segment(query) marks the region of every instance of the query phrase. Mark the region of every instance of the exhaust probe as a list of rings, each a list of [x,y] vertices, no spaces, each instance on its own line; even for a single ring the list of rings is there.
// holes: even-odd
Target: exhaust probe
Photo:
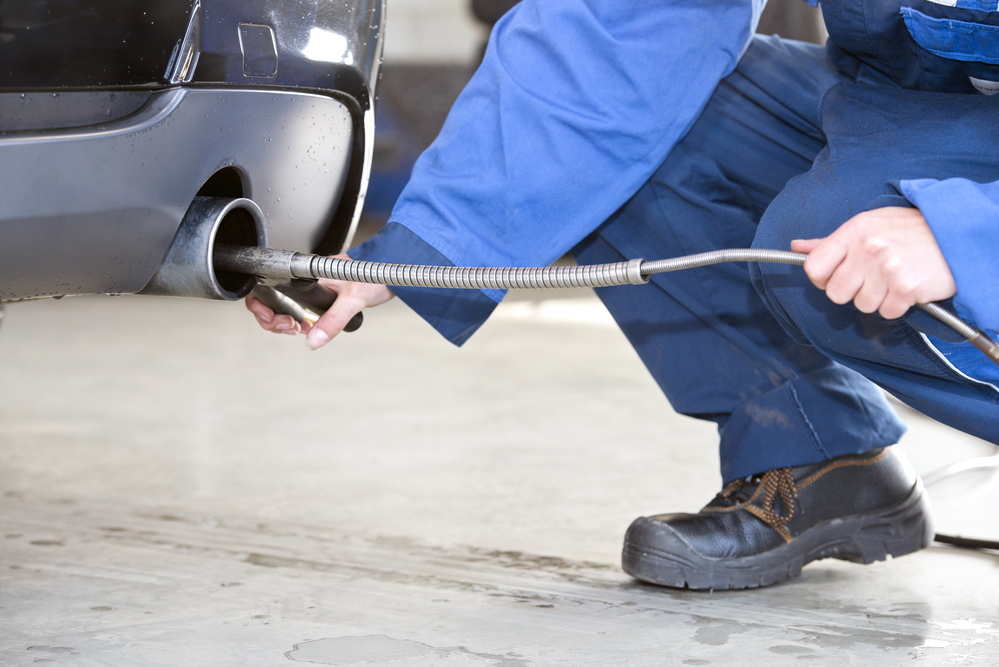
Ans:
[[[507,268],[474,268],[388,264],[350,260],[257,247],[215,244],[214,263],[217,270],[251,275],[274,280],[313,283],[320,278],[352,282],[417,287],[475,289],[511,289],[597,287],[648,283],[650,275],[728,262],[757,262],[803,265],[808,255],[787,251],[744,249],[722,250],[648,262],[641,259],[609,264],[563,267]],[[959,333],[999,366],[999,346],[986,334],[935,303],[918,303],[918,307]],[[303,321],[302,308],[293,298],[270,287],[259,285],[252,291],[271,308]],[[929,474],[925,482],[928,486],[966,470],[999,468],[999,454],[959,463]],[[999,549],[999,542],[936,533],[936,541],[967,549]],[[360,312],[344,330],[355,331],[362,321]],[[312,305],[322,307],[307,291],[296,296],[300,300],[312,299]],[[314,322],[317,315],[306,308],[305,317]]]
[[[498,268],[450,267],[390,264],[359,261],[266,248],[220,244],[214,248],[214,264],[217,270],[256,276],[267,279],[316,281],[321,278],[351,282],[416,287],[469,289],[524,289],[598,287],[646,284],[651,275],[729,262],[754,262],[804,265],[807,254],[773,250],[739,249],[720,250],[668,259],[648,261],[640,259],[608,264],[558,267]],[[935,303],[918,303],[918,307],[957,332],[999,366],[999,345],[986,334]],[[279,301],[264,298],[266,304],[295,316],[292,308],[282,307]]]

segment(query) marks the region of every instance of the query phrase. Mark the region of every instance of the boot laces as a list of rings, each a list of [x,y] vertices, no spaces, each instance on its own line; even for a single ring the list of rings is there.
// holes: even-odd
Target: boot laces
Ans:
[[[798,493],[793,475],[790,468],[781,468],[768,471],[760,477],[752,477],[734,480],[724,487],[720,495],[724,498],[729,498],[745,487],[748,481],[755,480],[763,486],[764,497],[759,513],[752,512],[773,528],[780,532],[794,516],[795,508],[795,503],[798,497]],[[787,514],[779,514],[774,508],[774,502],[778,496]]]

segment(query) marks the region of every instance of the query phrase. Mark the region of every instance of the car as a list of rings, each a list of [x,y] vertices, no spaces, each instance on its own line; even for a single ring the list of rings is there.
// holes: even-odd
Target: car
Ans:
[[[384,0],[135,0],[125,3],[112,0],[0,0],[0,302],[68,295],[146,293],[233,299],[243,297],[256,282],[245,277],[197,276],[208,283],[192,287],[172,272],[184,259],[183,243],[201,239],[209,252],[216,239],[331,255],[348,247],[362,208],[374,143],[374,100],[382,49]]]

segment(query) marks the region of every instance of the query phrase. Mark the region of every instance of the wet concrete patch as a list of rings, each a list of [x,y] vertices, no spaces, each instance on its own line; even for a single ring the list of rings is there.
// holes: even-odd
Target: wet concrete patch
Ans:
[[[285,654],[290,660],[329,665],[339,667],[363,663],[389,662],[422,656],[433,652],[433,648],[421,643],[405,640],[396,640],[383,635],[371,636],[328,638],[296,644],[293,650]]]
[[[751,629],[752,625],[730,621],[699,617],[695,617],[695,623],[698,627],[694,635],[694,641],[711,646],[721,646],[728,642],[731,635],[745,633]]]
[[[76,649],[70,647],[52,646],[38,645],[28,646],[26,650],[35,652],[59,654],[71,654],[76,653]]]
[[[285,654],[289,660],[342,667],[353,665],[386,665],[406,660],[408,665],[417,665],[412,660],[426,657],[431,660],[427,664],[437,665],[442,661],[455,664],[478,665],[495,665],[499,667],[528,667],[530,663],[513,654],[502,655],[472,652],[463,647],[433,647],[417,641],[394,639],[384,635],[369,635],[328,638],[296,644],[293,650]]]
[[[768,648],[770,652],[780,655],[790,655],[794,656],[803,655],[808,655],[812,654],[816,651],[812,648],[790,645],[776,645]]]

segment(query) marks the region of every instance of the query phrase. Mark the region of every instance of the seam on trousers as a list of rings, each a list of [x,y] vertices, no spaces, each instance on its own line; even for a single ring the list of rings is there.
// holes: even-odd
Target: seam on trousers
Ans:
[[[882,440],[886,439],[885,429],[889,426],[887,424],[883,424],[879,427],[877,422],[872,415],[867,402],[860,399],[851,385],[851,393],[860,406],[866,418],[871,431],[879,436]],[[896,410],[893,406],[889,406],[889,410],[896,416],[896,419],[900,419]],[[861,375],[870,382],[872,382],[868,377]],[[906,430],[909,427],[905,425]]]
[[[883,62],[887,62],[892,71],[892,76],[895,81],[899,81],[901,78],[896,69],[894,59],[888,54],[881,41],[876,39],[871,32],[870,26],[868,22],[867,8],[866,4],[862,4],[859,11],[863,19],[864,30],[870,42],[882,54]]]
[[[840,75],[844,77],[845,80],[840,81],[826,89],[822,94],[819,100],[818,117],[820,128],[825,139],[826,144],[825,148],[829,149],[829,138],[825,131],[824,117],[825,107],[825,101],[833,89],[834,89],[851,81],[844,76],[840,71]],[[813,169],[815,162],[813,159]]]
[[[789,389],[793,403],[797,411],[799,416],[805,425],[812,438],[815,445],[821,454],[827,459],[832,458],[824,447],[814,427],[808,418],[805,412],[793,385],[793,381],[787,383],[787,388]]]
[[[955,366],[945,355],[932,344],[927,335],[921,332],[917,332],[924,342],[937,357],[944,362],[949,369],[965,380],[976,384],[977,385],[990,388],[999,394],[999,388],[988,382],[979,380],[968,375]]]
[[[986,382],[977,380],[966,375],[954,366],[930,343],[924,334],[905,322],[903,333],[913,347],[920,347],[929,352],[924,358],[931,362],[945,376],[958,383],[972,388],[983,397],[995,401],[998,388]]]
[[[768,310],[784,331],[793,341],[802,346],[815,347],[813,343],[808,339],[797,325],[793,322],[781,303],[776,299],[771,298],[767,291],[767,277],[759,267],[759,263],[753,262],[750,266],[750,277],[756,292]]]
[[[725,322],[702,301],[694,298],[685,290],[670,282],[669,274],[658,274],[651,277],[650,283],[682,306],[688,313],[731,344],[736,349],[752,361],[757,358],[752,352],[757,346],[733,327]],[[766,368],[777,374],[786,382],[793,380],[798,374],[775,357],[767,355]],[[598,239],[624,260],[628,258],[614,243],[612,239],[602,234],[598,228]],[[677,237],[671,225],[668,230],[673,237],[675,247],[682,252],[690,251]],[[666,213],[660,200],[656,196],[656,203],[664,220]]]
[[[714,310],[709,294],[703,299],[694,299],[683,289],[670,281],[678,279],[667,274],[658,274],[651,277],[650,282],[680,304],[693,316],[727,340],[751,361],[759,358],[753,353],[757,346],[734,327],[724,322]],[[664,206],[659,192],[660,188],[671,189],[667,184],[653,182],[654,176],[649,181],[654,202],[659,212],[661,222],[673,240],[673,247],[688,255],[691,251],[702,252],[700,248],[690,248],[677,234],[676,229],[672,222],[673,218]],[[766,355],[766,367],[788,382],[799,376],[794,369],[786,365],[774,355]],[[607,237],[601,234],[601,238],[623,258],[628,259]],[[676,192],[679,197],[696,204],[682,193]],[[761,298],[765,309],[769,311],[765,299]],[[692,147],[683,150],[700,151]],[[752,284],[751,271],[748,278]],[[755,221],[758,229],[759,219]]]

